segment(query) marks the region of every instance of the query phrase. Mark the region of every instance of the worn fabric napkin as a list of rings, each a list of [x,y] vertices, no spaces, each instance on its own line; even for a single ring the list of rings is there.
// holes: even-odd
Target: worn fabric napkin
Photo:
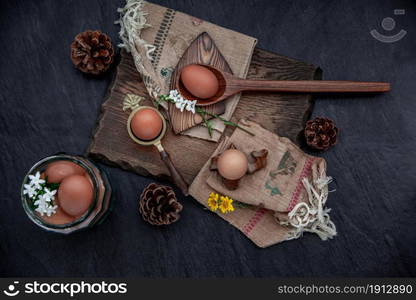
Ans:
[[[254,48],[257,40],[248,36],[199,19],[177,11],[141,0],[127,0],[126,7],[119,9],[121,17],[119,22],[121,27],[120,36],[123,42],[120,46],[124,48],[133,55],[136,67],[143,78],[150,96],[154,98],[161,94],[169,94],[170,75],[185,51],[194,39],[203,32],[207,32],[213,39],[230,66],[235,75],[244,78],[246,77]],[[225,127],[222,121],[213,120],[214,133],[212,139],[208,134],[207,130],[200,125],[183,132],[183,134],[210,140],[218,141]],[[226,107],[223,117],[229,121],[233,113],[241,95],[235,95],[226,101]]]
[[[317,234],[324,240],[331,238],[336,235],[336,229],[329,216],[329,210],[325,205],[328,195],[328,185],[330,178],[326,176],[326,164],[324,159],[308,155],[303,152],[287,138],[277,136],[254,122],[245,121],[239,124],[248,128],[255,136],[251,136],[242,130],[236,129],[230,138],[225,138],[213,154],[212,157],[223,152],[232,144],[239,150],[247,154],[264,149],[268,150],[267,166],[253,174],[244,176],[240,181],[238,189],[231,191],[224,186],[220,177],[216,171],[210,171],[210,159],[204,166],[190,187],[190,194],[199,202],[207,207],[207,199],[212,191],[232,198],[236,203],[234,212],[223,214],[217,214],[239,229],[256,244],[261,247],[266,247],[282,241],[300,237],[305,232],[312,232]]]

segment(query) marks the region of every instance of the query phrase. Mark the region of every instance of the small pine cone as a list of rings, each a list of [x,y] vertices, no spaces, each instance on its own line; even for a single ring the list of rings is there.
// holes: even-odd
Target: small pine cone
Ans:
[[[338,128],[335,125],[334,121],[330,119],[321,117],[318,117],[313,120],[309,120],[306,124],[304,132],[307,144],[312,148],[318,150],[326,150],[333,145],[335,145],[337,141]]]
[[[145,221],[146,221],[153,225],[167,225],[172,223],[176,221],[180,218],[179,212],[182,211],[182,206],[177,200],[174,192],[171,187],[159,185],[152,183],[145,188],[142,193],[140,197],[139,204],[139,211]]]
[[[77,35],[71,45],[71,57],[72,61],[77,68],[83,72],[97,75],[101,74],[107,70],[113,61],[114,53],[114,49],[110,38],[105,34],[97,30],[94,31],[88,30]]]

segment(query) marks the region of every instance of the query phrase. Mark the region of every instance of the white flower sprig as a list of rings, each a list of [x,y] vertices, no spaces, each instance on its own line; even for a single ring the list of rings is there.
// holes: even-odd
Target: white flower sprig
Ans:
[[[37,189],[40,189],[42,184],[46,183],[45,182],[45,180],[40,178],[40,172],[38,172],[34,175],[30,175],[28,176],[30,180],[29,184],[33,187]]]
[[[169,98],[173,100],[173,103],[175,103],[176,108],[180,109],[181,112],[185,111],[183,110],[185,109],[195,114],[196,110],[195,112],[196,104],[197,100],[190,100],[184,99],[180,93],[176,90],[171,90],[169,94]]]
[[[168,95],[160,95],[159,98],[158,105],[162,101],[169,102],[175,104],[176,108],[178,108],[182,113],[185,109],[188,111],[192,112],[193,114],[198,113],[201,117],[204,123],[207,128],[209,135],[212,137],[213,126],[211,122],[207,117],[215,118],[221,120],[224,124],[236,127],[254,136],[254,134],[245,128],[231,121],[229,121],[218,115],[205,110],[200,107],[196,106],[197,100],[188,100],[184,98],[177,90],[171,90]]]
[[[47,215],[48,217],[56,213],[57,205],[55,205],[55,197],[59,184],[49,183],[45,180],[40,178],[41,176],[40,172],[36,172],[36,174],[27,176],[29,179],[27,184],[24,184],[23,194],[28,196],[32,203],[33,209],[41,214],[41,216]]]

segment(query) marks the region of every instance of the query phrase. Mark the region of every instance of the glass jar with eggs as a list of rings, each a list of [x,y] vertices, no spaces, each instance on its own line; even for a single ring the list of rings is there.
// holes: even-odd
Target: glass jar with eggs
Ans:
[[[65,234],[89,228],[100,223],[107,215],[110,209],[111,199],[111,187],[106,174],[87,158],[80,156],[61,154],[57,154],[43,159],[36,163],[25,176],[21,190],[21,198],[24,209],[29,218],[36,224],[45,230]]]

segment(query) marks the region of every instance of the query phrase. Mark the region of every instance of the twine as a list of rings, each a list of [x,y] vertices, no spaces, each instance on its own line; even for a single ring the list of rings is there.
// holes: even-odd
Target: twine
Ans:
[[[120,28],[119,35],[122,42],[117,47],[123,48],[130,53],[135,46],[136,42],[141,44],[146,50],[146,54],[147,58],[151,60],[153,59],[152,54],[156,48],[154,45],[148,43],[140,37],[141,31],[146,28],[151,27],[147,22],[146,15],[148,14],[142,10],[143,4],[144,4],[142,0],[127,0],[125,7],[116,9],[120,14],[120,19],[115,22],[115,24],[120,24]]]
[[[144,1],[140,0],[127,0],[126,5],[122,8],[118,8],[117,10],[120,14],[120,19],[114,23],[116,24],[120,24],[119,36],[122,41],[118,46],[123,49],[132,54],[136,68],[141,75],[144,84],[150,96],[157,101],[160,94],[164,94],[162,90],[166,88],[163,79],[158,76],[152,64],[153,56],[156,47],[141,38],[141,34],[142,30],[151,27],[147,22],[146,16],[149,14],[143,10]],[[162,103],[161,105],[166,109],[168,104]]]
[[[329,214],[331,209],[324,207],[328,197],[328,185],[333,179],[325,176],[317,179],[312,185],[307,178],[303,178],[302,182],[306,190],[309,203],[303,202],[298,203],[288,214],[288,222],[280,222],[281,225],[290,225],[295,229],[290,232],[287,240],[296,239],[302,236],[304,232],[309,232],[317,234],[322,240],[332,239],[337,233],[335,224],[331,220]]]

